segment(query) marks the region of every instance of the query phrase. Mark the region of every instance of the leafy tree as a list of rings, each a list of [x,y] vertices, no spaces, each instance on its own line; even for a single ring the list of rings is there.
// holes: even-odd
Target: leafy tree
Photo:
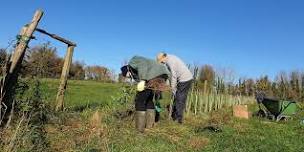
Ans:
[[[203,82],[208,81],[209,83],[213,83],[215,79],[215,71],[212,66],[208,65],[205,65],[201,68],[200,73],[200,81]]]
[[[83,80],[85,78],[85,74],[84,63],[78,62],[80,61],[75,61],[71,66],[71,68],[69,74],[70,78],[73,79]]]
[[[51,47],[49,42],[41,45],[34,47],[28,51],[31,53],[29,53],[26,65],[27,70],[26,70],[28,75],[42,77],[48,77],[57,78],[61,75],[60,74],[59,68],[60,70],[62,66],[62,59],[58,57],[57,52],[55,47]]]
[[[271,89],[271,83],[267,75],[265,76],[264,76],[257,80],[256,85],[256,90],[258,91],[262,91],[268,94],[272,94]]]
[[[100,66],[94,65],[96,66],[88,66],[85,68],[86,78],[87,79],[91,80],[95,80],[99,81],[108,82],[112,81],[112,75],[111,70],[110,70],[106,67]]]
[[[205,89],[209,90],[212,90],[213,85],[214,87],[215,81],[215,71],[211,65],[204,65],[200,70],[199,81],[204,84],[204,87],[208,87]]]

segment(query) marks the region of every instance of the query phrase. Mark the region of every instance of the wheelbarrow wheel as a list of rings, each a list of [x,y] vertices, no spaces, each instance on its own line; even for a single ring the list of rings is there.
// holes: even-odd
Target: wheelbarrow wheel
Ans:
[[[280,120],[287,121],[291,120],[292,118],[288,116],[279,116],[281,115],[278,116],[276,121],[279,122]]]
[[[276,121],[276,119],[275,115],[271,115],[273,114],[269,115],[269,117],[267,117],[274,121]]]
[[[280,114],[278,117],[277,115],[276,122],[278,122],[283,118]]]

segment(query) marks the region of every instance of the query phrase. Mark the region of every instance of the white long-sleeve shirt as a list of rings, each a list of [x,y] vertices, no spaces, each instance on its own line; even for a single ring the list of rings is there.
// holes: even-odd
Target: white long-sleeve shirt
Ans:
[[[172,91],[175,95],[177,88],[177,84],[180,82],[185,82],[193,79],[193,75],[190,71],[186,65],[181,59],[176,56],[167,54],[167,56],[166,65],[167,65],[169,70],[171,73],[171,78],[170,80]]]

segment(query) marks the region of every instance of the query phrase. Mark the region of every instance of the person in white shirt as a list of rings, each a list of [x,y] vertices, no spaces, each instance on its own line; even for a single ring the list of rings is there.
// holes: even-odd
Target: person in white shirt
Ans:
[[[159,53],[157,56],[157,62],[165,64],[171,73],[170,85],[171,85],[172,92],[174,99],[173,107],[172,111],[172,115],[171,115],[174,121],[177,120],[179,124],[183,122],[183,115],[185,108],[188,93],[192,85],[193,78],[193,74],[191,73],[189,69],[186,65],[181,59],[176,56],[164,53]]]

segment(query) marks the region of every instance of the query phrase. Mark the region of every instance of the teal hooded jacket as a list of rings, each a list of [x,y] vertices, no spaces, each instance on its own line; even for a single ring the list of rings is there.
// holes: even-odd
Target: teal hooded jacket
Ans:
[[[170,73],[165,65],[160,64],[155,61],[144,57],[138,56],[134,56],[129,62],[129,66],[130,66],[136,70],[137,70],[138,74],[140,80],[147,80],[147,81],[162,75],[166,75],[169,77],[170,77]]]

